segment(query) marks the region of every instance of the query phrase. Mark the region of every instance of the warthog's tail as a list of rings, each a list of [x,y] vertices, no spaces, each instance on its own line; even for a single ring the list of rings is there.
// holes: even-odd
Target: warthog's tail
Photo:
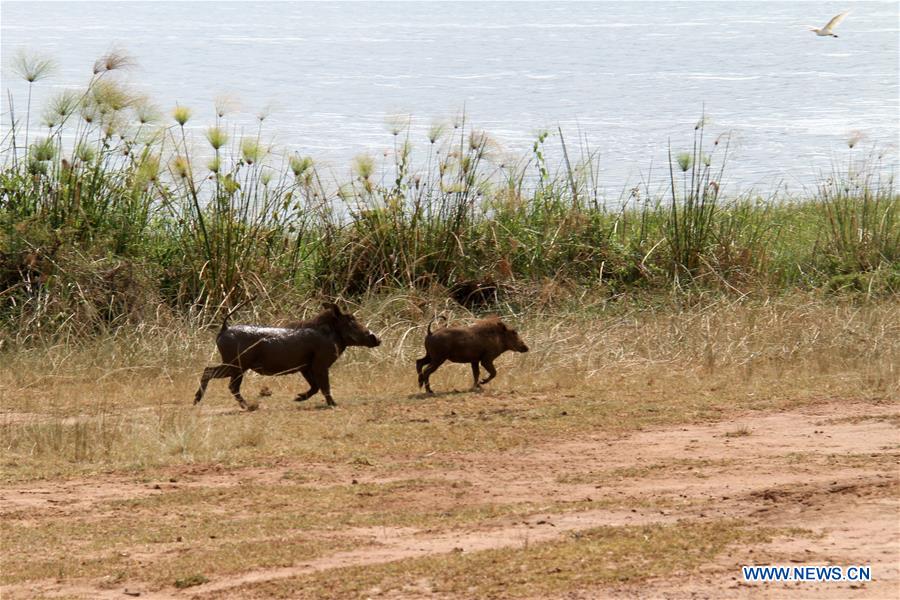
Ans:
[[[433,317],[429,322],[427,329],[427,335],[432,335],[432,326],[436,320],[443,320],[446,324],[447,318],[444,314],[440,314]]]
[[[255,297],[251,297],[240,302],[227,313],[223,319],[222,324],[218,333],[217,337],[221,335],[227,328],[227,324],[228,320],[234,313],[245,305],[251,302]]]

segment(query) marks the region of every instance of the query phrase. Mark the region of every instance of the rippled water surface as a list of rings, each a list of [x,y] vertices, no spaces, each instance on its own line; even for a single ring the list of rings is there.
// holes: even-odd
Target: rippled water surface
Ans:
[[[831,2],[614,2],[582,3],[330,3],[244,2],[2,3],[3,89],[12,91],[17,111],[24,105],[25,87],[8,69],[8,58],[21,47],[51,53],[61,65],[56,75],[35,87],[35,104],[60,88],[86,83],[94,59],[114,45],[136,56],[140,66],[126,77],[167,109],[179,103],[194,109],[193,126],[204,127],[212,120],[214,97],[229,92],[242,103],[234,121],[254,128],[254,114],[272,107],[263,129],[285,147],[314,156],[343,176],[352,157],[362,152],[380,153],[393,148],[388,115],[413,114],[412,142],[426,147],[425,131],[434,119],[450,119],[464,107],[469,123],[487,130],[508,153],[528,153],[537,130],[562,128],[572,149],[585,143],[600,155],[603,185],[611,191],[637,182],[653,163],[660,174],[668,139],[676,151],[689,147],[693,128],[705,105],[711,135],[730,133],[733,143],[727,173],[734,187],[766,190],[783,181],[791,190],[807,184],[847,156],[847,141],[855,130],[864,133],[864,142],[853,152],[885,151],[888,169],[897,162],[899,100],[898,2],[858,2],[838,29],[839,38],[819,38],[806,30],[806,24],[820,26],[847,6]],[[3,95],[3,129],[8,130],[8,101]],[[547,140],[552,149],[559,146],[558,136]]]

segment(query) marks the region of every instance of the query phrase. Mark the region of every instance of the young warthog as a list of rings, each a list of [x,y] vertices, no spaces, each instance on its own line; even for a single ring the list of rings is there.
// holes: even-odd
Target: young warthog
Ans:
[[[329,406],[336,405],[331,395],[328,371],[331,366],[348,346],[374,347],[380,345],[380,340],[349,313],[342,313],[337,305],[325,302],[323,312],[308,320],[294,323],[286,327],[264,327],[247,325],[227,326],[227,315],[215,340],[224,364],[205,368],[193,404],[200,403],[210,379],[230,377],[229,389],[243,409],[255,410],[257,406],[247,404],[239,393],[244,371],[251,370],[263,375],[279,375],[300,372],[309,384],[311,389],[296,396],[295,401],[305,401],[321,390]]]
[[[419,388],[424,387],[428,393],[433,393],[428,378],[447,360],[457,363],[471,363],[473,377],[473,389],[477,389],[491,380],[497,375],[492,361],[505,351],[528,352],[528,347],[521,339],[515,330],[511,329],[497,317],[491,317],[478,321],[470,327],[445,327],[433,332],[431,328],[434,319],[429,323],[427,335],[425,339],[426,355],[416,361]],[[487,370],[489,376],[479,382],[479,363]]]

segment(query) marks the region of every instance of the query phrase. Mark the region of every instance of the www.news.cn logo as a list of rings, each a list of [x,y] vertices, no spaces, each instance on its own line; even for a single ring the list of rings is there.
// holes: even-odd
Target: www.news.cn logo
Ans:
[[[871,566],[818,566],[814,565],[796,566],[769,565],[771,566],[742,566],[744,580],[748,582],[782,581],[791,582],[814,581],[818,582],[827,581],[871,581]]]

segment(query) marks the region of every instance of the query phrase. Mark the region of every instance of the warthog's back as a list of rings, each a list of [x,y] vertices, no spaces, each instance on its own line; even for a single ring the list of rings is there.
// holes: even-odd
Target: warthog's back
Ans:
[[[430,354],[444,357],[452,362],[470,362],[479,360],[483,355],[496,355],[502,352],[502,347],[497,335],[492,331],[471,327],[447,327],[436,331],[426,338],[425,342],[426,350]]]
[[[252,325],[228,326],[228,317],[237,309],[233,309],[224,317],[216,342],[224,363],[205,368],[193,404],[200,403],[210,379],[229,377],[229,389],[243,409],[254,410],[240,395],[241,382],[247,369],[263,375],[279,375],[300,372],[310,386],[308,391],[297,395],[295,400],[302,401],[321,391],[330,407],[336,405],[331,395],[328,370],[348,346],[376,347],[381,343],[377,336],[364,326],[350,313],[342,312],[336,304],[325,301],[322,312],[312,318],[284,327],[271,327]]]
[[[275,327],[248,325],[234,325],[228,327],[223,334],[223,336],[230,334],[236,336],[251,338],[256,337],[281,337],[288,336],[296,330],[292,328],[280,327]]]

